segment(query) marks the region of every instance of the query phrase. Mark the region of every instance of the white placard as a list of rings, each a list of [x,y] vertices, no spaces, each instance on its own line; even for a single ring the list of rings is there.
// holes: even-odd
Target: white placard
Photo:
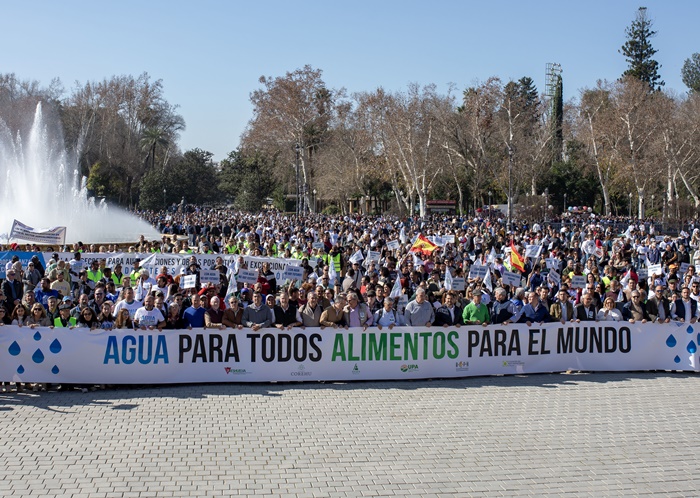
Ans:
[[[288,266],[285,270],[284,275],[284,279],[291,280],[302,280],[304,275],[304,267],[298,267]]]
[[[400,247],[400,242],[397,240],[392,240],[388,242],[387,241],[386,247],[391,250],[398,250]]]
[[[502,281],[504,285],[509,285],[515,287],[520,287],[521,281],[521,277],[520,273],[516,272],[504,271],[502,277]]]
[[[479,278],[483,280],[486,276],[488,270],[488,266],[478,265],[471,265],[469,273],[469,279]]]
[[[368,260],[371,261],[379,262],[381,253],[378,251],[370,251],[372,250],[368,251]]]
[[[186,275],[184,276],[183,276],[180,283],[182,288],[184,289],[188,289],[195,288],[196,286],[196,275]]]
[[[555,270],[559,270],[559,260],[556,258],[547,258],[545,259],[547,268]]]
[[[218,284],[220,281],[220,272],[217,270],[200,270],[200,282],[205,283],[209,283]]]
[[[681,263],[679,269],[680,274],[684,275],[687,271],[690,265],[689,263]]]
[[[654,264],[648,266],[648,272],[650,276],[653,275],[662,275],[663,273],[661,264]]]
[[[310,266],[311,266],[315,269],[318,265],[318,259],[320,258],[314,257],[310,257],[308,261]]]
[[[584,276],[578,275],[574,275],[571,279],[571,283],[570,287],[575,288],[585,288],[586,286],[586,277]]]
[[[640,268],[637,272],[639,279],[647,279],[649,275],[648,274],[648,270],[645,268]]]
[[[249,284],[253,284],[257,282],[258,278],[258,270],[252,270],[240,269],[236,277],[237,282]]]
[[[452,282],[452,289],[456,291],[464,291],[465,289],[465,279],[462,277],[453,277]]]
[[[559,273],[557,271],[553,269],[549,271],[548,275],[548,279],[549,279],[556,284],[559,285],[561,281],[561,277]]]
[[[312,248],[315,249],[324,249],[324,247],[325,247],[323,242],[315,242],[312,244]]]

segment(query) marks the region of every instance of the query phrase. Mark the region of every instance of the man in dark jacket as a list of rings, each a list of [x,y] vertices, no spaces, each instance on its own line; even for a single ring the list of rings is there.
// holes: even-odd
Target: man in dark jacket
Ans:
[[[453,292],[449,291],[445,297],[445,303],[435,311],[435,320],[433,324],[436,326],[459,326],[462,322],[462,317],[463,309],[456,305],[457,299]]]

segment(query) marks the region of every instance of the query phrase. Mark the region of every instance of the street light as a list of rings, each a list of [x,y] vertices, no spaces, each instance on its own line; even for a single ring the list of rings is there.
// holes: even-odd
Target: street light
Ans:
[[[629,217],[632,218],[632,195],[634,195],[630,192],[628,195],[629,199]]]
[[[652,212],[654,208],[654,202],[655,196],[653,193],[651,196],[651,208]]]
[[[488,192],[489,203],[488,210],[488,214],[489,220],[491,219],[492,203],[492,195],[493,193],[490,189]]]
[[[544,208],[544,222],[547,223],[547,213],[549,190],[548,188],[545,188],[543,195],[545,199]]]
[[[163,198],[164,208],[167,208],[166,197],[166,190],[164,187],[163,192]]]
[[[317,211],[317,190],[315,187],[313,190],[313,212],[316,213]]]
[[[564,193],[563,195],[564,201],[563,212],[566,212],[567,210],[567,193]]]

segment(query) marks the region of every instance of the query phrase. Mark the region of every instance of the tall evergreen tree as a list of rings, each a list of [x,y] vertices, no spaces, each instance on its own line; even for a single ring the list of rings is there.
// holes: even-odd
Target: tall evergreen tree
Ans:
[[[621,48],[619,52],[623,54],[629,64],[629,68],[624,72],[622,76],[632,76],[648,84],[652,90],[658,90],[665,84],[658,72],[661,65],[653,57],[657,50],[652,47],[650,39],[658,33],[652,30],[653,22],[647,15],[647,7],[640,7],[637,12],[636,18],[626,30],[627,40]]]
[[[552,124],[553,128],[552,153],[552,159],[554,162],[558,162],[562,160],[563,150],[563,82],[560,74],[558,77],[552,104]]]
[[[691,57],[685,60],[681,73],[683,82],[691,91],[700,93],[700,53],[694,53]]]

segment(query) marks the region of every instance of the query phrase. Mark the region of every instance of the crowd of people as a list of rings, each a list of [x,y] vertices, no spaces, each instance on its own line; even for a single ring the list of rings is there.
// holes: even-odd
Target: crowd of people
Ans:
[[[298,217],[271,212],[252,214],[190,207],[158,213],[141,213],[163,233],[161,240],[141,240],[127,247],[74,244],[74,259],[62,262],[56,253],[44,268],[37,256],[24,267],[17,257],[8,263],[0,294],[0,324],[28,327],[82,327],[92,329],[128,329],[169,330],[193,328],[275,329],[359,327],[456,327],[467,325],[585,321],[667,322],[672,320],[694,322],[700,317],[700,279],[695,270],[700,261],[700,230],[691,226],[673,236],[659,236],[653,223],[629,223],[622,234],[610,220],[586,216],[572,219],[564,225],[515,223],[509,228],[503,219],[469,219],[443,215],[420,219],[390,217],[309,215]],[[120,252],[189,254],[188,266],[173,276],[165,266],[154,276],[137,261],[128,275],[118,266],[107,268],[104,260],[94,260],[89,267],[80,262],[82,252]],[[236,277],[246,266],[245,256],[298,259],[304,276],[296,281],[279,281],[269,264],[264,264],[254,284],[242,284]],[[220,284],[201,284],[196,253],[219,254],[212,269],[220,272]],[[184,289],[182,283],[185,275],[197,275],[195,288]],[[488,267],[486,276],[471,274],[474,266]],[[504,277],[518,271],[519,284]]]

